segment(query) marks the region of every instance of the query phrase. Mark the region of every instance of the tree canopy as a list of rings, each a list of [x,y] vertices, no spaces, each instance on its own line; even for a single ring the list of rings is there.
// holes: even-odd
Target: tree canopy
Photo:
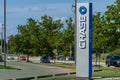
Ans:
[[[66,53],[64,54],[68,55],[69,48],[69,44],[72,44],[74,47],[73,42],[73,32],[74,26],[72,18],[70,18],[67,20],[66,21],[66,27],[63,26],[63,24],[60,19],[56,20],[55,21],[52,17],[45,15],[41,17],[41,21],[35,20],[31,18],[27,19],[27,23],[23,25],[18,25],[18,34],[14,35],[11,35],[9,38],[9,49],[13,52],[25,54],[34,55],[47,55],[52,56],[54,55],[53,50],[56,49],[57,49],[59,55],[60,54],[65,55],[62,53]]]
[[[23,25],[18,25],[18,34],[12,35],[9,37],[9,41],[8,42],[10,51],[13,52],[25,54],[34,55],[47,55],[52,56],[54,55],[53,50],[56,49],[57,49],[57,53],[60,55],[68,56],[69,54],[70,45],[72,45],[72,50],[74,53],[74,30],[75,24],[73,23],[73,19],[71,18],[68,19],[63,22],[59,19],[57,20],[53,19],[51,16],[43,15],[40,20],[35,20],[31,18],[27,19],[27,23]],[[104,14],[101,14],[101,12],[97,12],[97,13],[93,15],[93,34],[92,38],[93,44],[93,51],[98,51],[96,50],[103,51],[111,52],[115,50],[117,50],[117,52],[120,48],[120,11],[120,0],[116,0],[114,4],[107,6],[107,9]],[[74,55],[74,54],[75,53],[71,54]]]

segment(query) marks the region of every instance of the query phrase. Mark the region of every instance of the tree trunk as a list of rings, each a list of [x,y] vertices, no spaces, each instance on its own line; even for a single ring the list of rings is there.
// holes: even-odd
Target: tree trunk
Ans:
[[[29,54],[27,54],[27,62],[29,62]]]
[[[106,59],[105,58],[104,53],[104,48],[102,51],[102,60]]]
[[[97,49],[95,55],[96,53],[95,58],[96,56],[95,60],[96,58],[95,65],[97,65]]]

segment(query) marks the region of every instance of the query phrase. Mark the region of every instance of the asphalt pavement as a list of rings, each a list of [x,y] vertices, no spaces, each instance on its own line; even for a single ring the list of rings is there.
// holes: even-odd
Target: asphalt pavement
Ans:
[[[42,77],[47,77],[45,76],[52,77],[53,77],[61,75],[66,75],[75,74],[75,70],[71,69],[68,69],[56,67],[47,66],[38,64],[29,63],[23,62],[19,62],[10,60],[8,61],[7,62],[7,66],[13,66],[19,69],[12,70],[8,70],[4,69],[0,70],[0,80],[30,80],[26,78],[35,79]],[[104,77],[97,77],[95,78],[94,76],[94,80],[120,80],[120,77],[112,77],[110,78],[111,77],[104,78],[106,77],[102,78]],[[64,63],[73,64],[76,62],[72,61],[57,61],[55,62],[59,64]],[[38,57],[36,58],[30,58],[30,60],[36,63],[39,63],[39,59]],[[106,66],[105,63],[100,63],[102,66]],[[1,62],[0,61],[0,65],[2,65],[5,63]],[[93,61],[93,65],[95,64]],[[52,62],[54,62],[53,60]]]
[[[5,70],[7,69],[0,70],[0,80],[9,79],[14,79],[14,80],[19,78],[34,77],[48,75],[60,74],[65,73],[69,73],[74,72],[76,71],[71,69],[67,69],[56,67],[46,66],[42,65],[29,63],[23,62],[9,61],[7,63],[8,66],[13,66],[19,69],[13,70]],[[0,63],[0,65],[3,65],[3,63]]]

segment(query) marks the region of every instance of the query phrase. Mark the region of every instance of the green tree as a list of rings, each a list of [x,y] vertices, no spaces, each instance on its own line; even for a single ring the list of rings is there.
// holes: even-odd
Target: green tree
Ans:
[[[27,23],[23,25],[18,25],[18,31],[19,33],[15,35],[10,36],[9,41],[10,50],[13,52],[19,53],[26,54],[28,58],[28,62],[29,60],[29,55],[45,55],[52,56],[54,55],[53,52],[54,49],[57,49],[58,53],[63,55],[68,56],[68,53],[70,48],[70,44],[72,45],[72,49],[73,51],[74,41],[74,26],[72,18],[67,19],[66,22],[66,26],[63,27],[63,24],[60,19],[56,20],[55,21],[52,17],[45,15],[43,16],[42,16],[40,21],[32,19],[32,18],[27,19]]]
[[[106,34],[108,35],[109,43],[107,46],[108,46],[110,51],[112,51],[118,48],[120,48],[120,35],[119,37],[120,33],[120,0],[116,0],[114,4],[107,6],[107,11],[105,13],[105,17],[107,22],[106,27],[107,25],[107,33]]]
[[[53,49],[58,49],[58,46],[59,42],[58,44],[60,37],[61,31],[63,27],[63,22],[62,24],[61,20],[53,20],[52,17],[45,15],[41,17],[41,22],[39,22],[39,26],[40,26],[43,32],[46,42],[44,40],[43,42],[45,43],[43,51],[45,51],[46,54],[51,55],[52,54],[53,56],[52,52],[53,54],[52,50],[53,52]]]
[[[13,52],[17,53],[21,52],[21,45],[20,38],[21,40],[20,35],[12,35],[10,36],[9,37],[8,46],[11,52],[13,53]]]
[[[75,24],[74,26],[72,18],[70,18],[66,20],[66,24],[64,25],[66,25],[62,31],[59,35],[58,37],[60,38],[56,41],[56,45],[57,44],[59,51],[59,55],[63,55],[66,56],[64,57],[69,56],[70,49],[70,45],[72,49],[72,53],[74,49],[74,28]],[[73,53],[72,55],[74,55]]]
[[[105,17],[100,15],[102,14],[99,12],[97,12],[96,15],[93,15],[93,39],[92,37],[93,43],[93,50],[96,54],[96,66],[97,64],[97,58],[101,51],[103,52],[103,54],[102,58],[104,59],[104,50],[106,49],[107,45],[108,39],[105,34],[106,34],[106,24]]]
[[[27,55],[27,61],[29,61],[29,55],[40,55],[39,52],[43,51],[41,49],[41,45],[39,44],[43,43],[41,41],[41,37],[39,36],[41,32],[38,25],[37,24],[37,23],[34,19],[30,18],[29,18],[27,22],[27,24],[23,25],[19,25],[18,27],[19,33],[21,36],[21,43],[22,49],[21,47],[22,53]]]

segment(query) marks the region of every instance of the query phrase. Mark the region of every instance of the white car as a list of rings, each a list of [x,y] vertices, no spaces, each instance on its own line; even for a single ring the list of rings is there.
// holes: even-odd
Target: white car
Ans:
[[[14,56],[12,55],[8,55],[7,58],[9,60],[14,60]]]

